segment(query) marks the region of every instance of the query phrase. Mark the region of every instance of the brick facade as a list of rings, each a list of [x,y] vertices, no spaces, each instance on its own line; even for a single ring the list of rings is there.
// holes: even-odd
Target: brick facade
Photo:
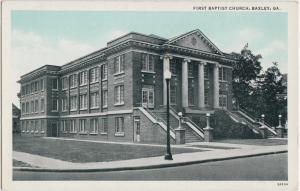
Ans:
[[[165,131],[158,125],[150,121],[142,112],[138,112],[135,108],[140,107],[147,107],[151,110],[160,109],[164,104],[164,55],[170,55],[170,68],[173,72],[171,82],[172,107],[178,111],[189,111],[182,107],[182,100],[186,98],[183,94],[182,87],[182,61],[187,58],[191,60],[188,64],[188,93],[189,109],[196,111],[201,110],[214,110],[214,84],[218,81],[222,98],[220,103],[226,101],[226,105],[221,106],[231,110],[232,78],[231,65],[234,61],[232,55],[222,53],[210,42],[206,39],[198,29],[169,40],[155,36],[136,33],[130,33],[108,43],[105,48],[61,66],[46,65],[22,76],[19,82],[21,86],[21,94],[20,98],[21,108],[21,134],[25,136],[53,136],[112,141],[135,141],[134,122],[135,116],[140,118],[140,141],[161,143],[165,143]],[[199,79],[198,69],[200,62],[205,62],[205,70],[207,70],[207,77],[204,82],[205,86],[205,98],[198,95],[198,87]],[[224,70],[225,79],[214,79],[213,73],[214,65],[218,65],[219,70]],[[199,99],[206,99],[205,108],[198,108]]]

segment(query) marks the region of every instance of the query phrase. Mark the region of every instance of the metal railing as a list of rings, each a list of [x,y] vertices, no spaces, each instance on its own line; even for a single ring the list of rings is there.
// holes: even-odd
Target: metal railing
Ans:
[[[204,130],[195,123],[188,117],[183,117],[183,122],[186,122],[187,121],[197,128],[197,129],[203,133],[204,133]]]

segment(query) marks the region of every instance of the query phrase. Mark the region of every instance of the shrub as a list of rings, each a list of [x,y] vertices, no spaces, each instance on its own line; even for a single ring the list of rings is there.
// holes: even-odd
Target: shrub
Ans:
[[[254,138],[261,138],[261,136],[260,135],[253,132],[252,129],[247,126],[240,123],[237,123],[232,120],[225,111],[221,110],[217,111],[215,111],[215,112],[211,119],[211,125],[214,129],[214,136],[216,139],[233,138],[243,138],[247,139]]]

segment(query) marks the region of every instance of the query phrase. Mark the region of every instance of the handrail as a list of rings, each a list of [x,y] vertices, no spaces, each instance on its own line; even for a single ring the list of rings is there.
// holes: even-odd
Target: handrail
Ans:
[[[167,122],[161,117],[155,114],[147,108],[145,107],[143,107],[148,113],[158,121],[159,121],[165,124],[166,126],[167,124]],[[170,129],[174,130],[175,129],[170,126]]]
[[[253,119],[254,121],[258,121],[259,118],[255,117],[244,109],[243,109],[239,107],[238,111],[240,111],[245,114],[249,117]]]
[[[200,127],[195,123],[188,117],[183,117],[184,120],[187,121],[197,128],[197,129],[203,133],[204,133],[203,129]]]

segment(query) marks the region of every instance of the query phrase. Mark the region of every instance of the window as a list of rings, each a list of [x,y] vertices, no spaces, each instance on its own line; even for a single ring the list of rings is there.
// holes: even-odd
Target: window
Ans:
[[[103,64],[101,68],[102,68],[102,74],[101,72],[102,78],[102,80],[107,80],[107,64]]]
[[[38,100],[35,100],[34,111],[34,112],[38,112],[39,105]]]
[[[36,82],[38,81],[34,82],[34,91],[37,92],[38,90],[38,82]]]
[[[93,92],[95,93],[91,93],[91,97],[90,100],[91,104],[91,108],[98,108],[99,106],[99,93],[97,92]]]
[[[66,120],[62,120],[61,123],[61,130],[62,132],[66,132]]]
[[[80,119],[79,122],[79,130],[81,133],[85,133],[86,131],[86,120],[84,119]]]
[[[209,90],[210,89],[206,88],[204,90],[204,102],[207,107],[208,104],[208,98]]]
[[[34,128],[34,132],[37,133],[38,133],[38,120],[35,120],[34,125],[35,123]]]
[[[25,124],[26,125],[25,121],[22,121],[21,124],[21,128],[22,132],[25,132],[26,130]]]
[[[188,77],[194,77],[193,74],[194,70],[194,66],[193,63],[188,63]]]
[[[101,133],[105,133],[105,135],[108,131],[108,119],[106,118],[102,118],[101,129]]]
[[[176,63],[174,62],[170,62],[170,72],[173,74],[171,75],[176,75]]]
[[[41,133],[44,133],[45,125],[45,121],[43,120],[41,120],[41,125],[40,129]]]
[[[204,65],[204,78],[207,79],[209,78],[209,69],[207,65]]]
[[[21,111],[23,115],[25,112],[25,103],[22,103]]]
[[[114,101],[115,99],[114,103],[117,104],[124,104],[124,85],[118,85],[120,86],[115,86],[114,93]]]
[[[45,102],[43,98],[41,100],[41,112],[45,112],[44,111]]]
[[[98,119],[91,119],[90,122],[90,131],[93,133],[98,133]]]
[[[124,71],[124,67],[125,55],[124,54],[117,57],[114,58],[114,74],[116,74],[123,73]]]
[[[225,95],[219,95],[219,106],[222,107],[226,108],[227,106],[227,96]]]
[[[58,111],[58,99],[57,98],[53,98],[52,103],[52,111]]]
[[[27,113],[31,112],[30,111],[29,102],[26,102],[25,111]]]
[[[171,79],[170,84],[170,103],[172,104],[176,104],[176,99],[177,95],[175,94],[177,94],[176,81],[175,79]]]
[[[62,90],[64,90],[68,88],[68,78],[66,77],[64,77],[61,79],[62,83]]]
[[[34,127],[35,129],[34,125],[34,121],[32,119],[30,129],[31,129],[31,133],[34,133]]]
[[[118,133],[124,133],[124,118],[122,117],[116,117],[115,120],[115,132]]]
[[[227,81],[226,70],[224,67],[220,67],[219,70],[219,80],[222,81]]]
[[[58,79],[56,78],[57,79],[53,79],[51,80],[52,84],[52,90],[58,90]]]
[[[99,80],[99,70],[97,66],[96,68],[92,68],[90,71],[90,83],[98,82]]]
[[[103,100],[103,102],[102,107],[105,108],[107,107],[108,91],[106,90],[102,90]]]
[[[154,69],[155,59],[154,55],[150,55],[143,53],[142,54],[142,71],[150,72],[154,72]]]
[[[22,96],[25,95],[25,86],[21,86],[21,94]]]
[[[144,87],[142,90],[142,102],[143,106],[149,108],[153,108],[154,106],[154,90],[153,86],[151,87]]]
[[[77,96],[70,96],[70,110],[72,111],[77,110]]]
[[[188,101],[189,105],[195,105],[195,101],[194,88],[195,83],[194,79],[188,79],[189,83],[188,81]]]
[[[44,88],[44,79],[41,79],[40,84],[40,90],[42,90],[43,92]]]
[[[79,85],[86,85],[87,83],[87,71],[82,71],[84,72],[80,72],[79,75]]]
[[[32,84],[30,85],[31,91],[29,92],[34,93],[34,83],[30,83]]]
[[[87,95],[85,94],[81,94],[83,95],[80,95],[79,99],[80,105],[80,109],[87,109]]]
[[[70,88],[78,87],[77,86],[77,74],[74,74],[70,76]]]
[[[26,132],[29,132],[29,121],[26,121]]]
[[[62,100],[62,111],[67,111],[68,104],[67,99],[67,97],[63,97]]]
[[[34,111],[34,101],[31,101],[30,104],[30,113],[33,113]]]
[[[76,122],[73,118],[73,120],[70,120],[70,132],[72,133],[76,133]]]

